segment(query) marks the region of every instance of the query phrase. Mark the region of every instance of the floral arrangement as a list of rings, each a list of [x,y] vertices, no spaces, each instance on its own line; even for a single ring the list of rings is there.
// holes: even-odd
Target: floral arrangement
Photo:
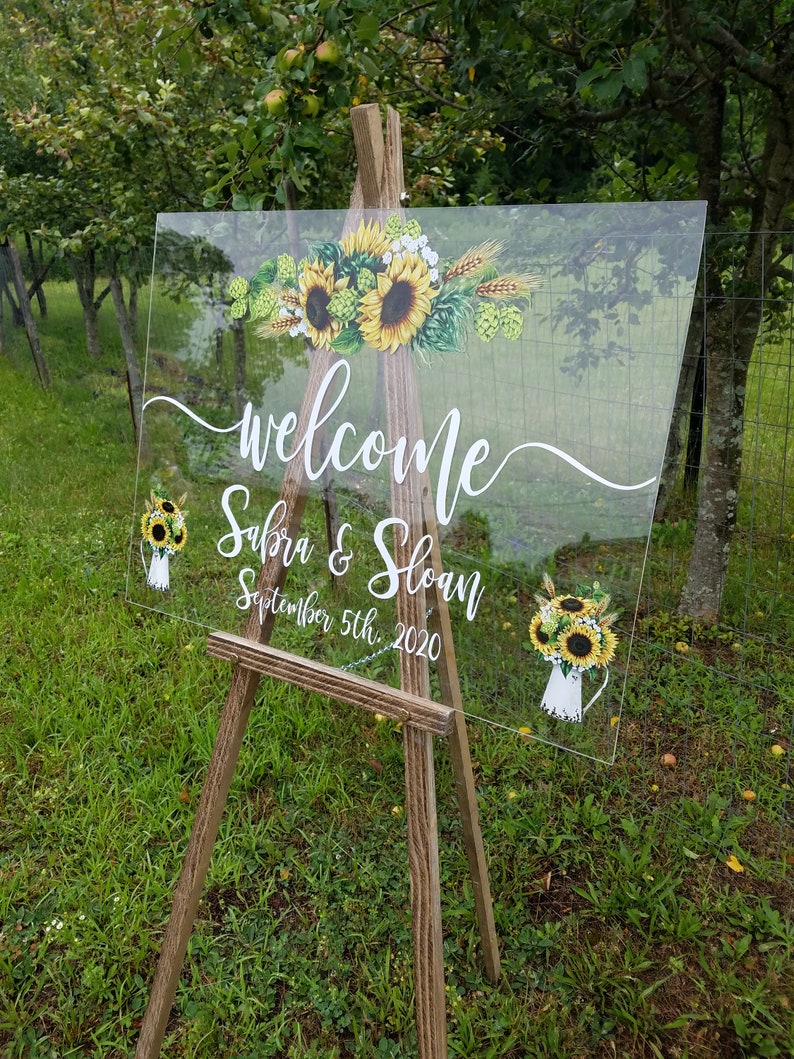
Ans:
[[[618,639],[611,626],[617,616],[617,612],[607,613],[611,600],[610,596],[602,590],[598,580],[590,586],[577,586],[575,595],[560,595],[556,593],[554,585],[548,574],[544,574],[544,586],[548,596],[535,595],[539,608],[530,621],[529,634],[532,645],[545,661],[558,664],[565,676],[574,671],[594,675],[594,670],[606,668],[614,657]]]
[[[297,263],[288,253],[265,261],[251,280],[238,276],[229,283],[230,311],[232,318],[260,321],[258,332],[263,339],[278,335],[304,336],[317,348],[330,348],[343,355],[356,354],[365,343],[377,350],[394,354],[400,346],[410,344],[414,353],[427,364],[433,357],[462,351],[466,330],[471,326],[484,341],[492,341],[498,333],[509,339],[518,339],[524,330],[524,309],[541,282],[536,274],[500,274],[493,263],[505,246],[493,240],[471,248],[458,259],[442,263],[416,219],[404,221],[394,213],[382,224],[377,220],[364,221],[338,242],[322,242],[311,245],[307,256]]]
[[[149,545],[155,555],[161,558],[165,556],[179,553],[183,548],[187,539],[186,513],[181,509],[187,495],[183,495],[175,504],[162,489],[155,488],[151,493],[150,499],[146,501],[146,510],[141,519],[141,533],[143,542]]]

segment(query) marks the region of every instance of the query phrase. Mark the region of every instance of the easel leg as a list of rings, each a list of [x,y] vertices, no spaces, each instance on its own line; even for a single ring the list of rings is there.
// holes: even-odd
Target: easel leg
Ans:
[[[481,940],[483,958],[486,974],[491,982],[498,982],[501,970],[499,949],[479,815],[475,785],[456,659],[454,654],[451,620],[446,602],[438,592],[433,590],[430,600],[433,604],[430,625],[439,634],[443,647],[438,664],[438,671],[442,701],[456,709],[455,726],[448,739],[458,802],[463,829],[464,843],[471,875],[476,914]],[[431,566],[439,573],[442,568],[437,527],[433,508],[429,500],[429,487],[426,483],[424,507],[425,529],[433,539]]]
[[[406,781],[406,803],[411,892],[412,930],[414,953],[415,1004],[418,1044],[418,1056],[422,1059],[447,1059],[446,1022],[437,820],[432,735],[410,725],[404,725],[404,750]]]
[[[471,759],[464,715],[456,711],[454,728],[448,739],[464,836],[464,842],[471,876],[476,915],[480,934],[483,958],[486,974],[491,982],[497,982],[501,973],[500,957],[490,889],[488,872],[479,820]]]
[[[193,925],[197,912],[212,852],[245,732],[260,675],[237,665],[234,671],[202,792],[162,946],[148,1006],[142,1024],[135,1055],[136,1059],[156,1059],[160,1052]]]

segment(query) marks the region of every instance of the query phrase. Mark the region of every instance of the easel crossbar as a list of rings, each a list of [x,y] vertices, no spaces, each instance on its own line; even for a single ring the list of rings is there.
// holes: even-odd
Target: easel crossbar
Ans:
[[[212,632],[208,638],[207,653],[212,657],[233,662],[243,667],[348,704],[361,707],[394,720],[408,723],[430,734],[445,737],[451,735],[455,722],[455,708],[397,689],[393,689],[355,674],[340,671],[322,663],[293,656],[268,645],[255,642],[236,635],[222,632]]]

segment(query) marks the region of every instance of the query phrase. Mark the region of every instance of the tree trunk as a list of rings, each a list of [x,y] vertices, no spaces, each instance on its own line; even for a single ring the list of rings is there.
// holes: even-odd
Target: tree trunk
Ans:
[[[38,332],[32,313],[25,284],[20,260],[14,244],[10,239],[6,239],[4,244],[7,258],[10,264],[15,290],[24,321],[29,345],[40,382],[44,389],[49,389],[51,385],[49,370],[41,348]]]
[[[684,476],[684,491],[693,494],[698,484],[701,466],[705,411],[706,372],[706,353],[705,342],[702,341],[700,353],[697,359],[689,418]]]
[[[678,613],[700,620],[715,621],[719,615],[738,506],[744,421],[743,412],[747,375],[762,315],[762,299],[757,297],[750,299],[733,299],[722,303],[707,315],[707,374],[706,393],[708,424],[705,465],[701,481],[695,539]]]
[[[148,453],[148,445],[142,422],[143,400],[144,385],[136,351],[134,337],[130,327],[127,307],[125,303],[121,280],[113,267],[109,283],[126,364],[129,397],[134,433],[140,457],[145,457]]]
[[[668,436],[661,477],[654,513],[654,521],[661,521],[665,516],[674,492],[685,438],[684,424],[692,404],[698,362],[703,346],[703,297],[697,299],[694,305],[685,343],[685,347],[676,395],[674,401],[673,415]]]
[[[49,263],[44,263],[40,247],[37,257],[30,234],[26,232],[25,237],[28,259],[33,279],[32,286],[28,293],[31,299],[35,293],[39,307],[40,314],[43,319],[47,316],[47,307],[46,298],[43,288],[43,278],[49,270]]]
[[[708,429],[705,466],[700,487],[696,536],[678,612],[698,619],[715,620],[719,614],[738,507],[747,374],[762,318],[764,297],[768,281],[767,261],[773,260],[780,232],[786,230],[794,191],[794,92],[788,79],[770,99],[759,184],[763,190],[754,200],[741,273],[732,279],[732,297],[707,310],[706,345],[706,397]]]
[[[88,251],[83,256],[69,255],[69,262],[75,281],[83,313],[88,353],[92,358],[97,359],[101,356],[101,351],[98,328],[98,305],[94,295],[96,279],[95,257],[92,251]]]
[[[14,297],[9,279],[11,273],[10,260],[6,252],[5,246],[0,242],[0,300],[4,295],[11,309],[12,317],[12,325],[16,327],[20,327],[24,326],[24,321],[21,310]],[[3,262],[8,262],[8,269],[5,268]]]
[[[236,414],[242,416],[245,404],[246,368],[246,348],[244,323],[240,319],[235,319],[232,326],[233,348],[234,380],[234,397]]]

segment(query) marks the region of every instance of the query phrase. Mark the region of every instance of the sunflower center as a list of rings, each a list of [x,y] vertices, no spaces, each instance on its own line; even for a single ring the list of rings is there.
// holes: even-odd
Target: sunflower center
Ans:
[[[401,322],[412,308],[414,296],[414,288],[409,282],[402,280],[397,280],[383,298],[381,313],[381,323],[385,326],[393,326]]]
[[[313,328],[318,331],[322,331],[328,327],[331,321],[327,308],[331,296],[321,287],[316,286],[311,288],[307,295],[305,311],[306,317]]]
[[[569,653],[574,656],[580,658],[586,658],[593,648],[592,642],[588,636],[578,633],[574,633],[566,640],[566,646]]]
[[[183,538],[183,535],[181,529],[175,533],[174,540],[176,544],[180,544]]]
[[[560,608],[570,613],[575,613],[584,609],[584,605],[581,599],[574,597],[565,597],[560,602]]]
[[[541,629],[543,628],[538,627],[535,633],[535,635],[538,641],[543,644],[548,644],[550,637]]]
[[[160,505],[162,510],[167,513],[170,514],[174,513],[176,509],[174,504],[168,500],[161,500]]]
[[[152,526],[151,533],[152,537],[155,541],[160,542],[165,541],[167,534],[166,527],[160,523],[156,523]]]

